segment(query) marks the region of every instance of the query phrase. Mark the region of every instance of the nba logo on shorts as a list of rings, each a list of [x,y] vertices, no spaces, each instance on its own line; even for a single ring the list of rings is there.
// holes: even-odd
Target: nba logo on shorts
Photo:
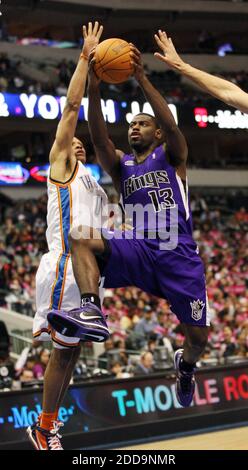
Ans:
[[[204,306],[205,308],[205,303],[202,301],[198,299],[197,301],[191,302],[190,303],[192,310],[192,315],[191,315],[194,320],[199,321],[202,317],[202,313]]]

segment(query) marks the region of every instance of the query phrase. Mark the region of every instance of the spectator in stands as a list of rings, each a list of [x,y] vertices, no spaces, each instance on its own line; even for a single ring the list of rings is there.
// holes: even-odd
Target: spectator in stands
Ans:
[[[8,356],[10,348],[10,339],[9,334],[7,328],[5,324],[1,319],[0,322],[0,351],[3,355],[5,354]]]
[[[34,369],[36,366],[36,357],[31,355],[27,357],[26,363],[23,368],[20,375],[19,376],[19,380],[22,382],[27,382],[32,381],[36,378],[34,373]]]
[[[0,92],[4,93],[7,92],[8,84],[8,83],[7,79],[3,76],[0,75]]]
[[[73,372],[73,378],[83,377],[87,377],[88,375],[89,374],[87,370],[87,366],[85,362],[81,360],[78,360],[75,366],[75,368]]]
[[[58,74],[61,84],[64,84],[67,90],[72,76],[72,73],[75,72],[71,70],[69,65],[65,59],[63,59],[58,65]],[[74,67],[75,69],[75,65],[74,63]]]
[[[12,382],[15,377],[15,373],[13,361],[11,359],[8,351],[4,349],[5,350],[0,350],[0,390],[11,390],[12,384]]]
[[[236,220],[240,223],[248,223],[248,214],[245,207],[241,207],[239,211],[237,212],[236,212],[235,216]]]
[[[221,343],[220,352],[220,356],[224,358],[235,355],[236,351],[236,344],[235,344],[231,328],[227,327],[225,327],[223,331],[223,339]]]
[[[99,369],[108,369],[108,364],[110,355],[109,353],[115,349],[113,340],[110,336],[107,341],[104,342],[104,352],[98,356],[98,365]]]
[[[123,366],[120,361],[116,360],[110,364],[110,372],[113,377],[119,379],[124,378],[128,378],[132,375],[123,368]]]
[[[195,193],[191,197],[191,207],[192,215],[197,217],[207,213],[208,209],[207,203],[206,202],[204,198]]]
[[[184,343],[184,336],[180,333],[176,333],[174,337],[172,342],[173,350],[176,351],[178,349],[182,348]]]
[[[158,311],[156,316],[157,322],[157,324],[154,329],[154,333],[156,334],[158,341],[160,338],[164,338],[167,333],[168,329],[166,324],[167,320],[167,315],[163,312],[168,309],[167,305],[164,305],[162,311]]]
[[[115,361],[111,363],[110,368],[110,372],[113,377],[117,378],[121,378],[122,374],[122,366],[120,362],[119,361]]]
[[[43,348],[40,353],[39,358],[37,363],[34,367],[33,370],[34,378],[38,379],[42,379],[44,377],[45,371],[49,361],[50,357],[50,351],[47,349]]]
[[[151,337],[148,341],[147,344],[147,348],[146,348],[148,352],[151,352],[151,354],[154,354],[154,351],[157,346],[158,342],[157,344],[157,338],[155,334],[155,337]]]
[[[236,352],[237,356],[248,358],[248,330],[243,329],[239,335],[237,341],[237,345]]]
[[[123,366],[127,366],[128,364],[128,354],[126,350],[126,347],[125,338],[118,338],[114,343],[114,347],[117,352],[118,350],[118,358]]]
[[[134,308],[126,311],[123,311],[123,316],[121,316],[120,323],[120,327],[127,332],[130,330],[132,330],[139,321],[140,319],[136,313],[136,311],[139,308],[139,312],[144,310],[144,306],[140,309],[137,305],[137,309]],[[143,301],[138,301],[141,302]]]
[[[133,372],[135,376],[140,375],[148,375],[153,373],[154,371],[153,362],[154,364],[153,356],[151,352],[148,352],[146,351],[141,354],[139,362],[136,366]]]
[[[19,92],[25,91],[25,82],[23,78],[18,74],[17,74],[12,78],[13,82],[12,84],[15,89]]]
[[[155,314],[154,314],[149,306],[144,307],[144,316],[140,320],[135,326],[134,331],[138,336],[139,334],[141,347],[144,347],[150,336],[155,330],[158,325]]]

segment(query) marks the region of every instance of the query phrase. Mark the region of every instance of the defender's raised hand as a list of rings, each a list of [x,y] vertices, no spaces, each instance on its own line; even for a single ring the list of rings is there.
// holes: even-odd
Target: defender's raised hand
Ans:
[[[88,59],[93,48],[94,49],[98,44],[103,31],[103,27],[101,24],[100,27],[98,21],[96,21],[93,27],[91,22],[89,22],[87,27],[84,25],[82,29],[83,33],[84,42],[82,52],[83,56]]]
[[[157,32],[159,33],[154,35],[156,41],[158,46],[162,50],[163,54],[157,52],[153,54],[159,60],[163,61],[171,68],[178,70],[183,63],[183,61],[178,54],[175,48],[171,39],[172,38],[168,38],[165,31],[160,30]]]

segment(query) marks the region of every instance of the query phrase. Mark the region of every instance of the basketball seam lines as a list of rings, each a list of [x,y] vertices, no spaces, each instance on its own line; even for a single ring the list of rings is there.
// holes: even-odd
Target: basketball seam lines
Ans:
[[[102,65],[102,60],[103,60],[105,56],[100,60],[99,59],[96,65],[96,66],[99,64],[100,64],[101,67],[104,67],[113,61],[116,61],[114,60],[118,59],[127,53],[127,52],[128,51],[124,52],[120,55],[115,58],[116,59],[110,58],[112,59],[107,62],[103,64]],[[124,61],[121,63],[130,62],[128,61]],[[97,67],[96,68],[96,73],[98,69],[97,68]]]
[[[116,41],[120,41],[119,40],[117,37],[116,40],[112,43],[109,45],[104,54],[104,55],[101,60],[98,61],[101,62],[105,57],[110,47],[112,47],[112,46]]]
[[[115,84],[119,83],[123,83],[126,79],[125,78],[121,81],[123,82],[118,82],[106,71],[102,69],[104,73],[105,74],[113,81],[109,83],[117,83]],[[128,69],[121,69],[124,70],[130,70]],[[109,70],[111,71],[112,69],[107,70],[109,71]],[[101,80],[103,80],[102,77]],[[116,70],[115,68],[114,70]]]

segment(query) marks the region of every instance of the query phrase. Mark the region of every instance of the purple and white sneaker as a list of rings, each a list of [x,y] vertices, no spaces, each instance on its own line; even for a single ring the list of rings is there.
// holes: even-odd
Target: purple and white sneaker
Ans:
[[[108,339],[110,335],[105,318],[101,310],[95,305],[89,302],[85,306],[68,311],[68,312],[60,310],[52,310],[49,312],[47,317],[50,324],[56,331],[65,336],[74,337],[78,337],[83,341],[104,342]]]
[[[178,401],[182,407],[190,407],[194,395],[195,389],[195,381],[194,372],[185,372],[180,369],[180,361],[183,355],[183,349],[180,349],[175,352],[174,359],[174,364],[176,371],[176,393]]]

